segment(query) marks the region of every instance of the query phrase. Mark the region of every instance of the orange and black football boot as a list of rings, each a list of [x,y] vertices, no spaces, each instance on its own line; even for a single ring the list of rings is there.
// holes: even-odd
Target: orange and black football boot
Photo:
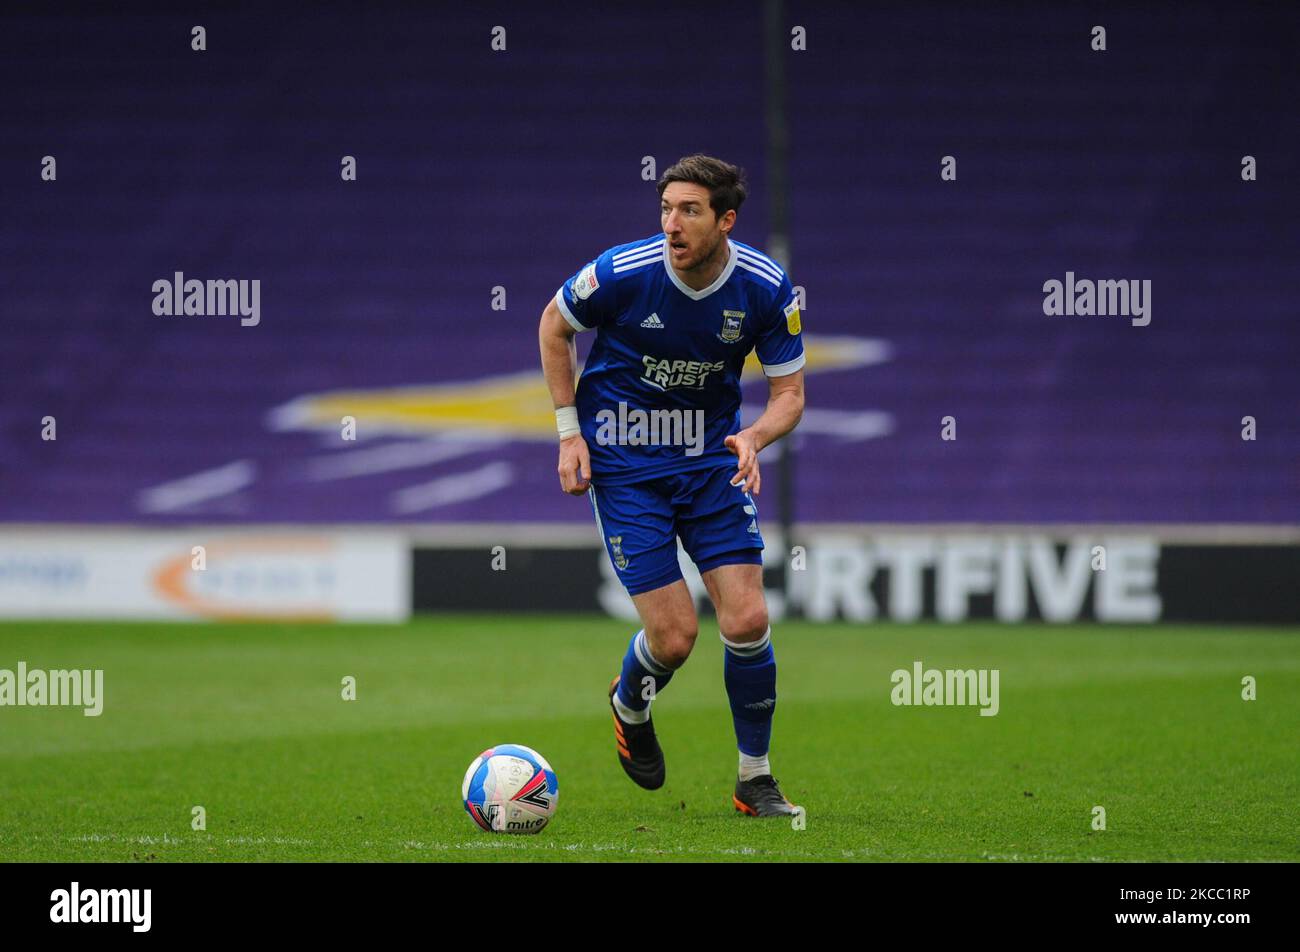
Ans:
[[[648,790],[654,790],[663,786],[666,772],[664,756],[657,740],[651,717],[644,724],[632,724],[623,722],[612,702],[620,680],[617,676],[611,683],[609,693],[611,711],[614,722],[619,761],[627,775],[640,786]]]
[[[738,780],[733,797],[733,803],[737,811],[756,817],[768,817],[791,816],[795,814],[797,808],[782,793],[774,777],[768,773],[747,781]]]

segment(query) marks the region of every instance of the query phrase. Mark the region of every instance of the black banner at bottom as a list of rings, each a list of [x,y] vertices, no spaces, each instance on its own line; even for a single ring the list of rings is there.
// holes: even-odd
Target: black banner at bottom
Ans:
[[[174,938],[199,934],[210,940],[282,935],[296,940],[366,938],[396,930],[419,930],[436,943],[478,923],[508,929],[510,911],[521,913],[518,929],[531,934],[614,936],[628,929],[661,936],[690,917],[692,939],[708,924],[690,912],[708,902],[720,936],[746,932],[746,922],[766,930],[787,923],[800,930],[851,929],[866,938],[897,931],[922,937],[1004,938],[1135,934],[1184,941],[1197,935],[1227,944],[1289,923],[1291,865],[1283,864],[1024,864],[819,865],[782,864],[729,868],[689,864],[612,871],[598,864],[550,865],[544,870],[514,864],[382,865],[0,865],[0,912],[7,937],[74,938],[82,941]]]

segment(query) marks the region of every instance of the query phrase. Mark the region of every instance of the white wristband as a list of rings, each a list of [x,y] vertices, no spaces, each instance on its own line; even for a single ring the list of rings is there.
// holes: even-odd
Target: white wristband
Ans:
[[[580,434],[580,429],[577,411],[575,406],[569,406],[556,409],[555,414],[559,437],[561,441]]]

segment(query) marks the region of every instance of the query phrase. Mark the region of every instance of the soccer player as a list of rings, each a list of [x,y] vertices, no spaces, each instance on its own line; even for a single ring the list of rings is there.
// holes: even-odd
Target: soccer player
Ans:
[[[724,677],[740,753],[734,808],[755,817],[785,816],[795,811],[774,780],[768,757],[776,694],[776,668],[762,583],[762,540],[755,501],[761,486],[758,453],[796,427],[804,408],[803,353],[798,303],[787,275],[771,258],[730,237],[747,190],[742,170],[718,159],[698,154],[681,159],[659,179],[661,233],[607,250],[564,283],[542,313],[539,334],[543,370],[554,403],[560,442],[558,473],[564,492],[589,495],[599,532],[616,572],[635,604],[643,627],[633,636],[609,692],[620,764],[631,779],[645,789],[658,789],[665,781],[665,764],[649,708],[693,650],[698,626],[692,598],[679,570],[677,538],[699,570],[717,613],[724,653]],[[769,384],[766,409],[752,425],[740,428],[740,376],[747,354],[755,348]],[[591,330],[597,335],[575,391],[576,333]]]

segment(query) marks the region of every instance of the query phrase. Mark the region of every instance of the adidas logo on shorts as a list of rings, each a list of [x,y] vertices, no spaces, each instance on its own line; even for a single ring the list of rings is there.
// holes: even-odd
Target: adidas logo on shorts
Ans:
[[[643,328],[663,329],[665,326],[659,318],[657,313],[653,313],[641,322],[640,326]]]

